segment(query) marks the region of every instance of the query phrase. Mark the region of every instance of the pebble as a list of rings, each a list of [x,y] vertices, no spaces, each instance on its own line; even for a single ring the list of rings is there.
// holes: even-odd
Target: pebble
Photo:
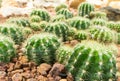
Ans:
[[[22,75],[19,73],[17,73],[12,76],[12,81],[22,81]]]

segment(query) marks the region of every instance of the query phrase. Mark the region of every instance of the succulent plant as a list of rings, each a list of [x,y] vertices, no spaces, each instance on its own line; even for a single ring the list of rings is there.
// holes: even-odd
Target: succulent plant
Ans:
[[[52,18],[52,22],[64,21],[65,20],[65,16],[63,15],[56,15],[56,16]]]
[[[39,25],[40,25],[41,29],[44,30],[48,24],[49,23],[45,21],[41,21]]]
[[[23,28],[23,33],[25,37],[23,38],[27,38],[31,33],[32,35],[32,31],[33,32],[31,28],[27,27]]]
[[[73,13],[71,13],[68,9],[62,8],[64,9],[60,9],[57,13],[57,15],[61,15],[60,14],[65,16],[66,19],[71,18],[73,17]]]
[[[78,15],[81,16],[89,16],[90,12],[94,11],[94,5],[91,4],[87,2],[85,2],[81,3],[78,7]]]
[[[24,28],[20,27],[16,26],[18,25],[8,24],[4,24],[0,25],[0,33],[1,33],[12,38],[15,43],[16,44],[20,44],[24,39],[23,33],[22,30]]]
[[[91,23],[93,24],[91,25],[95,25],[106,26],[107,23],[106,20],[102,19],[93,19]]]
[[[27,18],[22,17],[16,18],[10,17],[12,18],[10,18],[6,21],[9,23],[15,24],[19,26],[28,27],[30,24]]]
[[[71,27],[74,27],[79,30],[80,29],[85,29],[89,28],[90,24],[90,20],[86,18],[76,17],[72,18],[67,20],[69,21],[67,21]]]
[[[118,33],[118,44],[120,44],[120,33]]]
[[[30,21],[33,22],[40,22],[41,20],[41,18],[39,16],[35,15],[31,16],[30,17]]]
[[[6,63],[10,62],[10,61],[16,54],[16,50],[14,46],[15,46],[15,45],[12,39],[8,37],[1,34],[0,35],[0,62]]]
[[[68,8],[69,7],[65,4],[61,4],[55,7],[55,9],[56,13],[58,10],[59,12],[59,10],[64,8]]]
[[[117,69],[116,68],[116,64],[115,55],[109,50],[108,49],[106,46],[99,43],[95,41],[85,41],[79,44],[76,45],[78,46],[75,46],[74,50],[69,59],[66,66],[67,71],[73,75],[74,78],[75,76],[75,81],[117,81],[116,73]]]
[[[53,23],[49,23],[45,29],[46,32],[48,32],[56,34],[57,36],[62,38],[64,42],[65,41],[67,40],[67,38],[66,40],[69,29],[69,27],[66,23],[62,22],[55,22]]]
[[[57,36],[49,33],[39,33],[41,34],[36,34],[29,38],[28,37],[27,43],[25,49],[26,47],[26,54],[29,60],[30,60],[38,64],[45,62],[46,63],[50,63],[50,64],[54,63],[55,59],[55,53],[57,49],[58,47],[59,49],[60,44],[60,40],[56,37]]]
[[[34,31],[38,31],[41,30],[40,24],[36,22],[34,22],[30,24],[30,28],[34,30]]]
[[[36,15],[40,17],[41,19],[41,20],[45,21],[49,21],[50,20],[50,16],[48,12],[46,10],[40,9],[36,9],[32,11],[30,15],[31,16]]]

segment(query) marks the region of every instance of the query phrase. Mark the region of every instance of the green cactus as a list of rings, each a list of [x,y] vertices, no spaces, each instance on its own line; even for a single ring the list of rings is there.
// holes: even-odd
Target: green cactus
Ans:
[[[30,28],[34,30],[35,31],[40,31],[41,30],[40,23],[34,22],[30,24]]]
[[[91,23],[93,24],[91,25],[95,25],[106,26],[107,23],[106,20],[102,19],[93,19]]]
[[[60,14],[65,16],[66,19],[71,18],[73,17],[73,13],[71,13],[68,9],[62,8],[64,9],[60,9],[57,13],[57,15],[61,15]]]
[[[56,15],[56,16],[52,18],[52,22],[64,21],[65,20],[65,16],[63,15]]]
[[[41,20],[41,18],[39,16],[35,15],[31,16],[30,17],[30,21],[33,22],[40,22]]]
[[[69,7],[65,4],[61,4],[55,7],[55,11],[58,12],[60,9],[67,8]]]
[[[118,33],[118,44],[120,44],[120,33]]]
[[[78,7],[78,15],[81,16],[89,16],[90,12],[94,11],[94,5],[91,4],[87,2],[85,2],[81,3]]]
[[[54,33],[55,34],[59,37],[61,37],[63,41],[64,41],[68,40],[66,39],[68,34],[69,28],[69,27],[66,23],[62,22],[56,22],[48,24],[46,28],[45,29],[46,32]]]
[[[40,9],[36,9],[32,11],[30,15],[31,16],[36,15],[40,17],[42,19],[40,20],[47,21],[47,23],[50,19],[50,15],[46,10]]]
[[[10,17],[12,18],[10,18],[6,21],[9,23],[15,24],[19,26],[27,27],[31,25],[30,24],[27,18],[22,17],[16,18]]]
[[[16,45],[17,44],[21,44],[21,43],[24,39],[24,38],[22,30],[24,28],[20,27],[16,26],[18,25],[8,24],[3,24],[1,25],[0,26],[0,33],[1,33],[12,38]]]
[[[85,29],[89,28],[90,24],[90,20],[86,18],[76,17],[72,18],[67,20],[69,21],[67,21],[71,27],[74,27],[79,30],[80,29]]]
[[[26,27],[24,28],[23,29],[24,38],[27,38],[31,33],[32,35],[32,31],[33,32],[31,28]]]
[[[43,31],[45,29],[48,24],[49,23],[45,21],[41,21],[40,24],[39,24]]]
[[[60,46],[56,52],[56,58],[57,62],[61,63],[62,64],[66,64],[66,63],[69,59],[72,53],[73,48],[67,45],[63,45],[61,46]]]
[[[43,63],[43,62],[50,63],[50,64],[54,63],[55,59],[55,53],[57,49],[60,45],[60,41],[55,35],[48,33],[41,33],[39,34],[33,35],[32,37],[28,38],[27,43],[25,49],[26,47],[26,54],[29,60],[33,61],[38,64]]]
[[[73,52],[70,57],[70,58],[67,63],[66,67],[67,71],[73,75],[74,78],[75,76],[75,81],[117,81],[116,72],[117,71],[116,68],[116,64],[115,55],[109,50],[108,50],[107,46],[106,46],[94,41],[85,41],[81,43],[76,46],[75,47]]]
[[[6,63],[10,62],[10,61],[14,56],[15,58],[16,52],[16,50],[14,46],[15,46],[15,45],[12,39],[8,37],[1,34],[0,35],[0,62]]]

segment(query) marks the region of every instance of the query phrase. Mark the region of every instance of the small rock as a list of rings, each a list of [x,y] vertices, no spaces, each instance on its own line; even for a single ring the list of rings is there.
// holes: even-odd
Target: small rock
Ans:
[[[6,72],[2,71],[0,71],[0,78],[5,78],[6,74]]]
[[[22,81],[22,75],[19,73],[17,73],[12,76],[12,81]]]
[[[22,64],[20,61],[17,61],[14,67],[14,69],[18,69],[21,68]]]
[[[22,76],[27,79],[31,77],[31,74],[29,72],[25,72],[20,74],[22,75]]]
[[[74,80],[71,74],[68,74],[67,79],[67,81],[74,81]]]
[[[45,77],[41,75],[37,77],[37,80],[40,81],[48,81],[48,78]]]
[[[8,81],[4,78],[0,78],[0,81]]]
[[[29,71],[30,69],[30,67],[26,67],[22,69],[25,71]]]
[[[37,71],[36,67],[32,67],[31,70],[32,73],[36,73]]]
[[[71,46],[75,46],[78,42],[77,40],[73,40],[70,42]]]
[[[59,81],[67,81],[67,79],[62,79]]]
[[[49,81],[55,81],[53,77],[49,77],[48,80]]]
[[[28,61],[27,57],[25,56],[21,56],[20,55],[19,60],[23,65],[23,63],[27,63]]]
[[[9,63],[8,66],[7,72],[8,70],[8,72],[13,70],[14,68],[14,63]]]
[[[19,69],[11,72],[12,75],[18,73],[22,73],[23,71],[23,69]]]
[[[27,79],[27,81],[39,81],[33,78],[29,78],[31,79]]]
[[[60,81],[61,77],[60,76],[56,76],[55,79],[55,81]]]

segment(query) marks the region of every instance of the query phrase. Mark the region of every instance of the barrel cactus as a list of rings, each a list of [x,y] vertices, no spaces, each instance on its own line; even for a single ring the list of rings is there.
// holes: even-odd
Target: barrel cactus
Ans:
[[[55,7],[55,9],[56,13],[58,10],[59,12],[59,10],[64,8],[68,8],[69,7],[65,4],[61,4]]]
[[[90,20],[86,18],[77,17],[73,17],[75,18],[72,18],[67,21],[71,27],[74,27],[79,30],[80,29],[85,29],[89,28],[90,24]]]
[[[25,38],[26,38],[31,34],[33,33],[32,29],[28,27],[27,27],[23,28],[24,39]]]
[[[49,23],[45,21],[41,21],[39,25],[40,25],[41,29],[44,30],[48,24]]]
[[[55,53],[57,49],[60,45],[60,41],[55,35],[48,33],[39,33],[41,34],[36,34],[31,37],[27,39],[27,43],[25,47],[26,49],[26,54],[29,60],[34,62],[38,64],[43,63],[43,62],[51,64],[54,63],[55,59]]]
[[[67,39],[66,40],[69,29],[69,27],[66,23],[62,22],[55,22],[53,23],[49,23],[45,29],[46,32],[54,33],[55,34],[59,37],[62,38],[63,41],[66,41]]]
[[[50,16],[48,12],[46,10],[40,9],[36,9],[32,11],[30,15],[31,16],[36,15],[40,17],[41,19],[41,20],[45,21],[49,21],[50,20]]]
[[[65,16],[63,15],[56,15],[56,16],[52,18],[52,22],[64,21],[65,20]]]
[[[108,49],[106,46],[94,41],[85,41],[81,43],[76,46],[75,47],[73,53],[74,54],[71,54],[70,58],[67,63],[66,68],[70,74],[71,73],[75,78],[75,81],[117,81],[116,72],[117,71],[116,68],[116,64],[115,55],[109,50]]]
[[[30,17],[30,22],[40,22],[41,20],[41,18],[39,16],[35,15],[31,16]]]
[[[120,44],[120,33],[118,33],[118,44]]]
[[[1,34],[0,35],[0,64],[1,62],[6,63],[10,62],[10,61],[16,54],[16,50],[14,46],[15,45],[12,39],[8,37]]]
[[[1,33],[7,36],[11,37],[16,44],[20,44],[24,39],[23,32],[22,31],[22,27],[18,27],[17,25],[7,24],[2,24],[4,25],[0,25],[0,33]]]
[[[34,31],[38,31],[41,30],[40,24],[36,22],[32,22],[30,25],[30,28],[34,30]]]
[[[89,16],[90,12],[94,11],[94,5],[91,4],[87,2],[85,2],[81,3],[78,7],[78,15],[81,16]]]
[[[57,15],[61,15],[60,14],[65,16],[66,19],[71,18],[73,17],[73,13],[71,13],[68,9],[62,8],[64,9],[60,9],[57,13]]]
[[[106,20],[102,19],[93,19],[91,22],[92,25],[95,25],[106,26],[107,23]]]

